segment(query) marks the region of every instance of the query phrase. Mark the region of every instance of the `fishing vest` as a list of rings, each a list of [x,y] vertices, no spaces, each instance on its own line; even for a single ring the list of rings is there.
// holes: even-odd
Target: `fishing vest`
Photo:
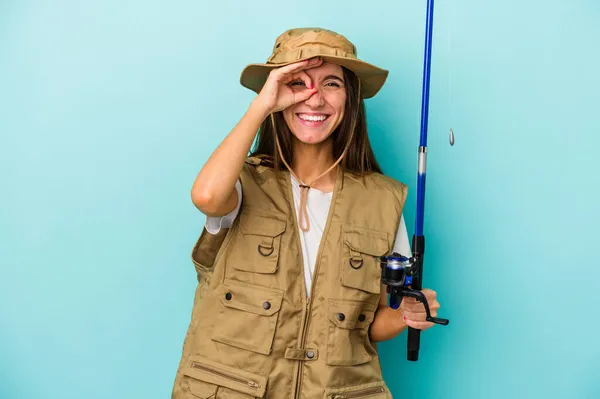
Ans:
[[[310,298],[306,294],[301,244],[289,172],[276,172],[257,158],[248,157],[240,175],[243,190],[242,207],[231,228],[212,235],[203,230],[192,251],[192,258],[198,278],[190,324],[183,345],[183,350],[172,393],[172,399],[247,399],[252,398],[291,399],[392,398],[391,394],[382,376],[376,344],[370,341],[369,330],[379,304],[381,289],[381,269],[377,257],[391,253],[406,197],[406,185],[377,173],[362,177],[356,177],[338,168],[330,209],[316,259]]]

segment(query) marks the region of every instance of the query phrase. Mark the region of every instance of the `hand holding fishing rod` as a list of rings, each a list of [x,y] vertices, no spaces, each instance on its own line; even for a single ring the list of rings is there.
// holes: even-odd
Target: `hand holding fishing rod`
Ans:
[[[389,256],[382,257],[380,261],[382,264],[382,282],[386,285],[390,300],[390,307],[394,309],[399,309],[404,297],[413,298],[418,302],[422,303],[425,310],[426,316],[425,321],[437,324],[446,325],[450,322],[446,319],[435,317],[432,313],[431,304],[426,295],[423,291],[430,292],[430,290],[418,290],[411,287],[414,282],[414,277],[418,270],[418,263],[417,259],[413,257],[409,258],[396,253]],[[434,307],[434,311],[440,306]]]
[[[430,74],[432,33],[433,29],[433,20],[434,0],[428,0],[427,7],[427,15],[425,35],[425,45],[422,96],[420,142],[418,153],[417,198],[417,206],[415,222],[415,230],[412,242],[412,257],[407,257],[396,253],[381,258],[382,275],[381,279],[383,284],[387,285],[391,308],[398,309],[404,297],[414,298],[424,306],[426,314],[426,321],[442,325],[448,325],[449,320],[432,316],[426,296],[421,292],[423,273],[423,260],[425,248],[425,238],[423,233],[425,189],[426,175],[427,138]],[[409,327],[408,331],[407,354],[407,359],[411,361],[417,361],[420,343],[420,330]],[[454,134],[450,129],[450,144],[454,146]]]

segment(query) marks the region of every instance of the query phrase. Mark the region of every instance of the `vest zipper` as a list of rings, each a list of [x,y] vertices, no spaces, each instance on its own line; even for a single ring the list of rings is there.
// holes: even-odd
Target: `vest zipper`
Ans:
[[[320,266],[320,260],[326,236],[329,230],[329,226],[333,211],[333,205],[336,198],[335,192],[332,200],[332,204],[325,229],[324,230],[317,254],[317,260],[314,267],[310,293],[310,297],[307,297],[306,302],[305,316],[301,338],[301,349],[304,349],[306,345],[306,337],[310,321],[311,308],[312,303],[311,299],[315,292],[316,283]],[[296,385],[296,390],[295,399],[300,398],[300,393],[302,385],[302,372],[304,361],[300,361],[298,369],[298,381]],[[302,268],[303,272],[303,279],[304,277],[304,268]],[[305,291],[306,293],[306,286]]]
[[[207,367],[197,362],[193,362],[192,365],[193,368],[200,369],[209,373],[217,375],[246,385],[252,388],[260,388],[260,384],[252,380],[244,379],[222,371],[218,371]]]
[[[301,345],[300,349],[304,349],[306,344],[306,335],[310,321],[310,317],[312,301],[311,300],[315,292],[316,282],[320,265],[320,260],[323,249],[323,245],[327,237],[333,216],[338,193],[339,189],[339,185],[343,179],[343,173],[339,169],[336,174],[336,181],[334,186],[333,193],[325,227],[318,248],[311,286],[310,296],[306,296],[305,274],[303,264],[303,255],[301,251],[301,240],[299,234],[297,234],[297,243],[300,253],[304,292],[304,297],[306,297],[306,304],[303,327],[301,335]],[[300,394],[302,383],[302,372],[304,361],[300,359],[299,364],[294,399],[300,398]],[[295,218],[294,226],[299,227],[297,223],[298,217],[295,211],[295,202],[294,204],[291,182],[287,180],[291,200],[291,204]]]
[[[303,326],[301,341],[301,348],[304,349],[305,345],[305,339],[308,324],[309,320],[311,300],[309,296],[306,301],[305,312],[305,316]],[[294,398],[299,398],[302,384],[302,377],[303,361],[300,361],[298,369],[297,381],[296,386],[296,392]],[[312,286],[311,284],[311,295],[312,293]],[[314,279],[313,282],[314,284]]]
[[[346,399],[359,398],[367,396],[376,394],[385,393],[384,387],[375,387],[373,388],[368,388],[356,391],[349,392],[337,394],[333,394],[329,397],[332,399]]]

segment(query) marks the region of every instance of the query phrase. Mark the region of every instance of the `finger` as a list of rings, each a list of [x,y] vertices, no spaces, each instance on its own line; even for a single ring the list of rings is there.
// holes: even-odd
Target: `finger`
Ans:
[[[324,60],[322,58],[318,57],[312,59],[310,61],[315,60],[315,62],[309,62],[309,64],[303,69],[306,70],[319,67],[320,66],[324,63]]]
[[[424,309],[424,306],[422,302],[420,302],[413,298],[405,298],[402,303],[401,306],[402,309]]]
[[[425,312],[425,308],[424,304],[420,303],[415,303],[417,304],[407,304],[401,308],[404,311],[418,313]],[[434,300],[428,304],[431,312],[436,311],[440,308],[440,303],[436,300]]]
[[[411,321],[414,322],[425,322],[426,320],[426,314],[424,313],[418,313],[406,312],[403,316],[403,321],[406,323]]]
[[[307,66],[309,64],[310,60],[304,60],[299,62],[298,62],[274,69],[270,72],[272,73],[279,76],[283,76],[290,73],[301,70],[302,68]]]
[[[427,314],[423,311],[424,312],[404,312],[402,317],[406,319],[404,320],[422,321],[426,321]],[[430,313],[432,317],[437,317],[437,311],[431,311]]]
[[[281,77],[291,73],[297,72],[307,68],[308,67],[312,67],[317,65],[322,62],[319,58],[313,58],[291,64],[273,70],[272,72]]]
[[[424,311],[425,307],[425,305],[421,302],[416,302],[418,303],[411,304],[407,304],[404,308],[404,309],[412,311]],[[428,300],[428,305],[429,309],[439,309],[440,305],[438,301],[434,299],[435,300],[429,301]]]
[[[436,300],[437,296],[436,292],[430,289],[424,289],[420,291],[425,295],[425,296],[428,303],[429,304]],[[413,297],[406,297],[402,299],[404,304],[405,303],[411,305],[417,304],[421,304],[422,303],[415,298]]]
[[[321,58],[313,58],[306,61],[308,62],[303,63],[299,63],[289,70],[287,70],[281,71],[286,75],[318,67],[322,65],[323,61]]]
[[[432,327],[434,323],[430,322],[414,321],[406,319],[405,324],[409,327],[420,330],[425,330]]]
[[[428,304],[430,304],[434,301],[435,301],[437,297],[437,293],[434,291],[430,289],[425,289],[421,290],[421,292],[425,297],[425,301],[426,300]],[[416,302],[423,303],[417,300],[417,299],[413,298],[415,302]]]
[[[411,297],[406,297],[404,298],[403,299],[403,304],[412,305],[410,304],[415,304],[419,303],[415,298]]]
[[[316,87],[312,89],[305,89],[301,91],[295,92],[294,91],[294,95],[293,104],[292,105],[297,103],[300,102],[308,100],[311,96],[317,92],[317,91]]]
[[[435,299],[437,297],[437,293],[433,290],[429,289],[424,289],[420,291],[426,296],[426,297],[428,301]]]

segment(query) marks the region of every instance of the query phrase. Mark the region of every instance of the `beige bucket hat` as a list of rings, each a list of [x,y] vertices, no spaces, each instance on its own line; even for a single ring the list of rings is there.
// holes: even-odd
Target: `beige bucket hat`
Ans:
[[[360,80],[362,94],[364,98],[370,98],[377,94],[387,79],[388,71],[358,59],[356,46],[343,36],[333,31],[320,28],[294,28],[286,31],[279,36],[274,44],[272,54],[264,64],[249,64],[243,70],[239,82],[245,87],[259,93],[267,79],[270,71],[276,68],[315,57],[321,57],[324,61],[340,65],[354,72]]]

